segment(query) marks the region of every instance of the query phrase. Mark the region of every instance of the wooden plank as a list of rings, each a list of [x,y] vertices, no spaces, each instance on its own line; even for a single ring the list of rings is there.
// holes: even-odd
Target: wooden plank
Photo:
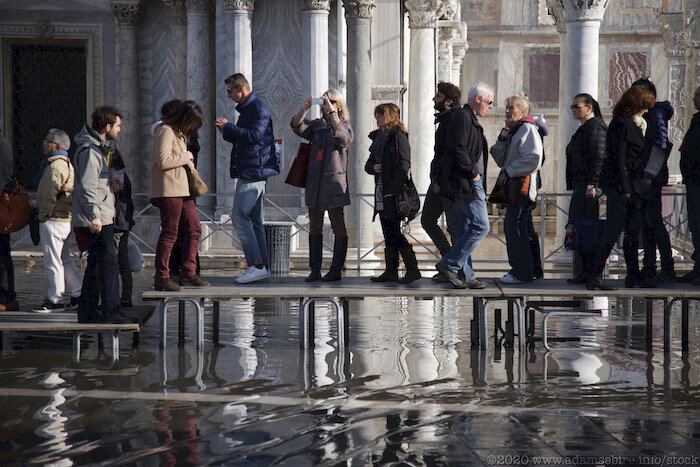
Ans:
[[[0,331],[72,332],[77,331],[115,331],[138,332],[143,324],[149,319],[156,307],[150,305],[142,305],[129,309],[123,309],[124,315],[133,316],[139,319],[138,323],[121,324],[103,323],[77,323],[77,312],[47,313],[38,313],[26,311],[3,311],[0,315]]]

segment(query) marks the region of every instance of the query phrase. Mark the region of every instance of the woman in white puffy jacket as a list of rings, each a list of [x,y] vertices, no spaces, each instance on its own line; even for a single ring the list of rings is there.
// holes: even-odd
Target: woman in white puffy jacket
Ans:
[[[500,281],[513,284],[529,282],[533,280],[534,264],[528,238],[527,219],[536,199],[537,193],[536,173],[541,166],[543,158],[543,143],[534,119],[529,115],[530,109],[529,101],[525,95],[516,95],[506,99],[506,125],[502,130],[496,142],[489,151],[501,170],[496,184],[507,184],[509,178],[526,177],[521,190],[514,205],[508,206],[505,216],[504,224],[509,262],[511,269]]]

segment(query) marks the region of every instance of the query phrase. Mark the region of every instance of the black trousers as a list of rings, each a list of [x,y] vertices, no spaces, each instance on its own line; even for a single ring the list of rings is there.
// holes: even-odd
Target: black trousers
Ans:
[[[441,256],[447,255],[451,248],[451,244],[447,239],[443,231],[438,224],[438,220],[444,211],[447,223],[447,229],[453,242],[456,235],[455,231],[456,219],[455,202],[434,193],[430,188],[424,201],[421,219],[421,224],[424,229],[440,252]]]
[[[16,299],[14,280],[14,270],[11,257],[10,238],[10,234],[0,234],[0,304],[6,304]]]
[[[599,219],[599,198],[588,198],[586,195],[586,183],[579,183],[574,186],[569,208],[569,219],[578,218]],[[594,252],[590,251],[574,251],[573,272],[574,276],[588,271],[593,260]]]
[[[78,317],[92,317],[100,314],[97,309],[101,298],[103,312],[110,313],[119,307],[119,285],[118,262],[113,225],[107,225],[98,233],[90,233],[87,264],[83,280],[81,297],[78,309]]]
[[[656,272],[656,248],[658,247],[661,260],[661,267],[663,271],[671,272],[674,268],[674,263],[669,235],[664,223],[662,215],[662,187],[656,186],[652,186],[648,194],[645,195],[643,202],[643,230],[644,252],[643,271],[652,274]]]
[[[401,219],[398,217],[386,217],[380,212],[379,216],[383,234],[385,239],[386,246],[398,249],[401,249],[409,244],[404,235],[401,233],[400,226]]]

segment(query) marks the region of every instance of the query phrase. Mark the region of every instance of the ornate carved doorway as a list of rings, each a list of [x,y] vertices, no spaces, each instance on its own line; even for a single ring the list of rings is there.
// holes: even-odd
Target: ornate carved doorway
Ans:
[[[26,187],[35,187],[34,180],[43,157],[41,152],[43,139],[50,128],[59,128],[67,132],[72,138],[86,122],[86,44],[73,42],[65,45],[48,45],[32,43],[14,43],[10,45],[12,86],[11,96],[12,108],[12,128],[14,147],[18,160],[18,175],[20,182]]]

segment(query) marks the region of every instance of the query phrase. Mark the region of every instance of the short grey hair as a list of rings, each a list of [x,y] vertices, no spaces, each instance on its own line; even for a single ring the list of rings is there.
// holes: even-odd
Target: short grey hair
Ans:
[[[59,145],[61,149],[67,151],[70,147],[70,139],[68,135],[65,131],[55,128],[49,129],[49,131],[45,139],[48,142],[54,143]]]
[[[479,82],[469,89],[467,97],[468,100],[474,100],[478,96],[485,98],[489,97],[489,94],[493,94],[495,93],[493,88],[487,84],[483,82]]]

